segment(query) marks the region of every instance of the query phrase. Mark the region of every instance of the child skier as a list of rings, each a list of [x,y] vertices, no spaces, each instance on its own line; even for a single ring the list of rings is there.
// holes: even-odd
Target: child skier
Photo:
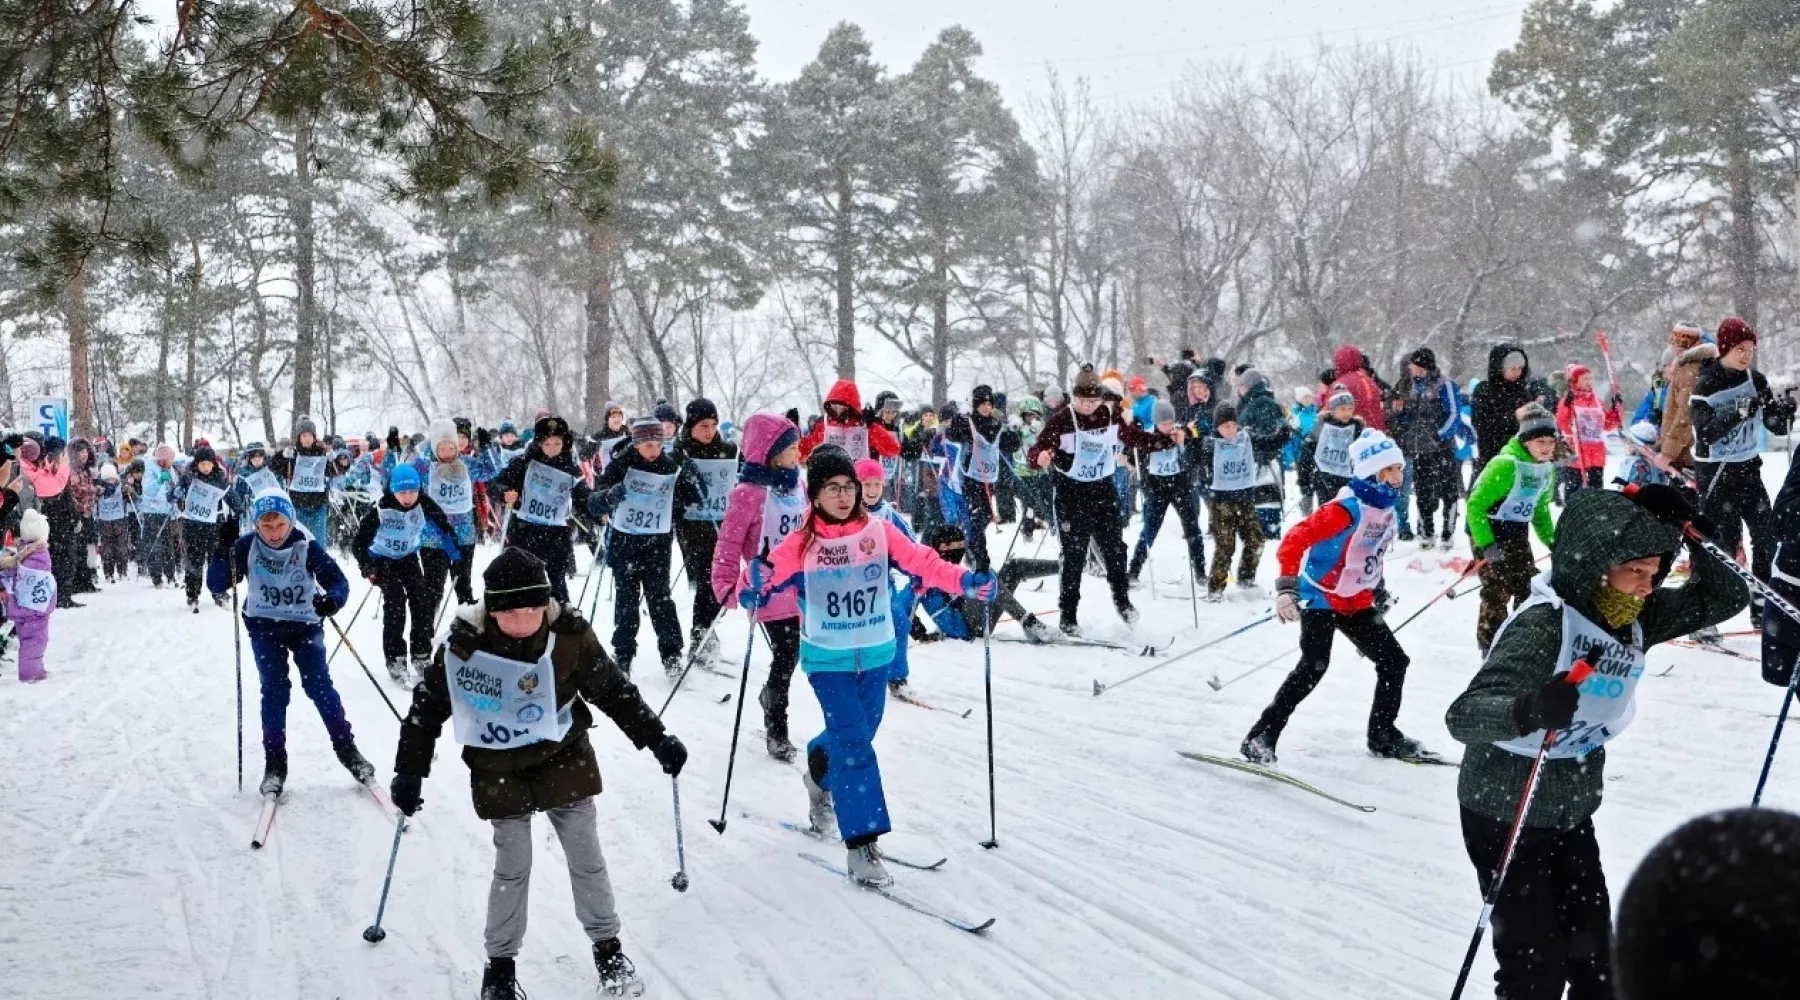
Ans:
[[[1145,498],[1143,525],[1129,571],[1130,580],[1136,582],[1162,524],[1165,511],[1173,505],[1180,520],[1195,580],[1206,573],[1204,535],[1198,523],[1197,503],[1190,471],[1183,460],[1185,453],[1185,433],[1177,426],[1174,406],[1165,401],[1156,400],[1151,408],[1155,429],[1171,439],[1171,447],[1147,453],[1143,461]],[[1005,572],[1001,576],[1004,591]]]
[[[805,519],[808,500],[799,487],[799,430],[785,418],[771,413],[752,414],[743,427],[742,454],[745,462],[737,485],[731,490],[709,574],[710,585],[724,608],[736,608],[742,564],[767,556]],[[757,699],[763,711],[767,751],[778,760],[790,762],[797,751],[789,740],[788,709],[792,674],[799,660],[800,627],[798,598],[790,591],[777,593],[756,605],[756,616],[771,648],[770,674]]]
[[[430,459],[420,458],[412,464],[426,486],[425,493],[445,515],[453,530],[454,546],[434,534],[424,537],[420,555],[430,606],[435,610],[443,598],[448,582],[453,581],[458,604],[473,603],[472,570],[476,536],[476,498],[483,481],[494,473],[483,457],[465,453],[454,421],[438,420],[431,424],[427,434]]]
[[[1572,467],[1578,472],[1566,486],[1565,495],[1580,489],[1598,489],[1603,487],[1607,452],[1604,433],[1620,429],[1623,403],[1616,397],[1604,405],[1593,390],[1591,369],[1583,365],[1571,364],[1567,368],[1569,389],[1559,402],[1556,419],[1561,431],[1573,450]]]
[[[1057,574],[1060,565],[1055,560],[1014,557],[999,569],[992,603],[968,600],[960,592],[953,595],[937,590],[926,590],[918,598],[919,604],[944,636],[967,641],[980,640],[984,635],[985,617],[991,608],[994,624],[1004,613],[1019,622],[1029,640],[1035,643],[1051,643],[1055,633],[1018,601],[1014,593],[1022,581]],[[954,565],[962,565],[966,546],[961,530],[952,524],[935,528],[928,542],[939,558]]]
[[[572,552],[568,535],[571,510],[588,510],[590,489],[583,480],[574,456],[574,437],[566,421],[556,416],[546,416],[536,421],[533,438],[522,454],[512,459],[492,482],[501,490],[505,506],[512,511],[503,541],[504,545],[523,548],[545,562],[557,600],[567,603],[569,597],[566,583]],[[502,424],[503,442],[507,432]],[[508,453],[503,443],[502,454]]]
[[[6,618],[13,623],[19,644],[17,670],[20,682],[34,683],[47,679],[44,658],[48,643],[50,618],[57,606],[57,590],[49,547],[49,523],[37,509],[27,508],[21,514],[19,525],[20,547],[0,558],[0,584],[6,591]]]
[[[1478,647],[1485,657],[1496,632],[1512,610],[1530,595],[1535,563],[1529,537],[1532,528],[1547,548],[1554,545],[1556,532],[1551,506],[1557,475],[1552,459],[1558,445],[1557,428],[1548,411],[1534,402],[1520,409],[1517,434],[1485,465],[1468,499],[1468,525],[1473,549],[1480,563],[1481,596],[1476,638]]]
[[[1659,429],[1657,425],[1646,420],[1632,424],[1626,432],[1634,446],[1632,455],[1619,467],[1618,477],[1632,485],[1672,484],[1675,478],[1659,465],[1660,457],[1657,452]]]
[[[814,448],[826,443],[838,445],[854,460],[871,457],[880,458],[899,457],[900,443],[875,414],[863,410],[859,389],[853,380],[843,379],[834,383],[825,398],[823,419],[800,441],[801,459],[806,461]]]
[[[1240,432],[1235,406],[1224,402],[1214,409],[1214,431],[1203,443],[1196,479],[1208,502],[1215,547],[1208,583],[1207,601],[1221,602],[1237,546],[1241,543],[1237,579],[1240,590],[1251,595],[1261,593],[1255,582],[1265,537],[1255,507],[1256,476],[1253,445],[1248,435]]]
[[[738,448],[720,435],[716,405],[703,398],[690,401],[686,407],[686,417],[674,446],[675,463],[696,473],[705,498],[699,503],[685,507],[675,529],[687,576],[695,589],[689,639],[696,645],[709,635],[721,606],[709,582],[719,531],[738,472]],[[715,636],[711,637],[695,657],[713,657],[720,646]]]
[[[671,454],[665,454],[662,422],[653,417],[642,417],[631,424],[632,446],[610,462],[587,502],[589,515],[609,520],[611,534],[607,546],[607,563],[614,571],[617,589],[614,611],[613,654],[621,670],[629,676],[637,645],[640,593],[657,637],[658,652],[665,672],[672,680],[682,669],[683,636],[671,591],[673,510],[677,505],[684,509],[703,500],[698,486]]]
[[[209,558],[219,539],[218,524],[225,506],[229,485],[225,472],[218,464],[215,451],[208,445],[202,444],[194,448],[189,468],[175,490],[181,507],[180,524],[186,594],[190,610],[198,614],[200,593]]]
[[[849,877],[864,886],[885,886],[893,883],[874,845],[891,828],[873,739],[885,709],[887,676],[896,640],[888,571],[897,568],[921,580],[923,586],[960,592],[983,601],[993,599],[995,586],[992,574],[962,571],[900,533],[887,520],[871,518],[864,508],[853,462],[840,447],[817,448],[807,465],[806,488],[811,507],[804,522],[770,554],[771,564],[752,562],[740,603],[761,602],[770,595],[791,589],[798,591],[802,615],[801,665],[821,704],[827,728],[808,743],[805,780],[811,824],[822,836],[837,831],[846,846]]]
[[[352,729],[329,673],[321,621],[334,615],[347,601],[349,583],[322,543],[296,530],[296,512],[286,494],[274,488],[257,496],[250,508],[255,531],[237,537],[234,524],[227,523],[214,541],[227,540],[212,556],[208,570],[208,587],[217,598],[246,581],[242,614],[260,681],[265,773],[258,790],[265,796],[280,796],[287,776],[286,721],[291,692],[289,656],[300,676],[301,685],[322,718],[338,760],[360,784],[372,784],[376,770],[355,746]]]
[[[265,492],[282,489],[281,481],[268,466],[265,446],[260,442],[252,442],[243,446],[238,455],[231,491],[231,507],[240,512],[240,533],[246,533],[253,528],[252,511],[255,497]]]
[[[330,452],[317,436],[317,426],[312,417],[303,415],[296,420],[294,443],[283,450],[273,466],[275,473],[284,481],[300,523],[314,540],[325,541],[328,537],[329,494],[327,466]]]
[[[1113,470],[1117,463],[1118,445],[1156,453],[1170,447],[1173,439],[1159,432],[1145,430],[1126,422],[1114,405],[1102,403],[1103,392],[1098,375],[1088,366],[1076,376],[1070,406],[1052,413],[1029,451],[1030,461],[1041,469],[1056,468],[1055,496],[1062,546],[1059,598],[1059,628],[1065,635],[1080,636],[1078,613],[1081,577],[1090,542],[1098,543],[1116,610],[1129,625],[1138,619],[1138,612],[1130,602],[1127,558],[1120,528],[1118,495],[1113,482]]]
[[[116,464],[109,462],[101,466],[99,488],[95,510],[99,533],[99,546],[105,578],[108,584],[126,579],[133,548],[133,497],[127,484],[121,482]]]
[[[176,455],[172,445],[158,444],[145,466],[139,502],[143,542],[138,564],[149,573],[154,588],[160,588],[165,580],[173,584],[176,578],[176,535],[179,529],[170,527],[175,513],[174,498],[176,475],[173,466]]]
[[[1515,816],[1523,821],[1516,849],[1492,915],[1497,994],[1515,1000],[1553,1000],[1568,991],[1571,998],[1609,998],[1611,907],[1592,817],[1601,802],[1607,743],[1625,731],[1635,713],[1635,695],[1649,647],[1732,617],[1749,602],[1745,584],[1696,546],[1692,550],[1693,575],[1681,588],[1659,588],[1682,545],[1681,524],[1691,521],[1709,534],[1686,499],[1673,487],[1647,486],[1630,495],[1587,489],[1572,497],[1560,517],[1550,570],[1533,581],[1531,598],[1503,624],[1481,669],[1445,714],[1449,733],[1466,747],[1457,783],[1464,843],[1484,895],[1500,867]],[[1539,774],[1529,814],[1519,818],[1520,798],[1535,760],[1552,732],[1556,735]],[[1601,653],[1594,675],[1577,688],[1560,677],[1596,649]]]
[[[425,577],[420,551],[427,528],[433,531],[453,564],[462,558],[454,527],[434,499],[421,494],[419,473],[410,463],[395,467],[388,479],[389,491],[364,515],[351,546],[361,576],[382,590],[383,650],[389,675],[396,681],[407,681],[409,647],[413,674],[422,674],[430,660],[436,592]],[[407,628],[409,611],[411,618],[410,643]]]
[[[1351,447],[1353,477],[1344,493],[1293,527],[1279,545],[1276,613],[1284,623],[1301,623],[1300,661],[1240,746],[1243,757],[1257,764],[1275,765],[1277,743],[1295,709],[1314,689],[1328,670],[1335,633],[1342,632],[1374,665],[1377,681],[1366,730],[1367,748],[1373,756],[1409,760],[1429,759],[1433,756],[1396,727],[1409,659],[1383,618],[1386,596],[1382,562],[1397,533],[1396,518],[1405,461],[1401,448],[1383,432],[1366,430]]]
[[[889,669],[888,683],[890,694],[903,698],[907,696],[910,673],[908,651],[913,610],[918,596],[911,576],[890,574],[891,604],[896,637],[895,655]],[[886,492],[886,475],[883,463],[874,459],[862,459],[855,463],[856,474],[862,493],[864,507],[873,518],[885,519],[914,543],[919,539],[896,508],[884,499]]]
[[[971,413],[953,417],[944,425],[943,438],[949,445],[949,465],[940,480],[940,499],[944,507],[946,523],[959,526],[965,533],[973,567],[987,571],[990,562],[986,542],[986,529],[993,519],[992,500],[1004,466],[1001,437],[1006,430],[1003,415],[997,414],[995,393],[988,385],[977,385],[971,393]]]
[[[514,965],[525,936],[533,851],[532,816],[547,812],[567,861],[576,912],[590,941],[602,991],[611,996],[639,996],[644,989],[621,946],[614,892],[598,840],[595,798],[602,791],[601,772],[587,731],[595,724],[591,706],[604,713],[638,749],[650,748],[666,775],[679,776],[688,754],[680,740],[668,733],[627,676],[611,661],[594,632],[578,611],[555,599],[545,563],[524,549],[507,548],[483,570],[484,600],[458,608],[446,642],[438,646],[429,668],[415,687],[409,714],[402,724],[390,790],[394,804],[409,817],[421,808],[423,780],[430,774],[435,744],[448,719],[469,770],[476,816],[493,824],[496,856],[487,909],[482,1000],[515,1000],[522,995]],[[461,685],[471,675],[501,693],[493,707],[476,707],[463,697],[452,698],[452,673]],[[497,743],[492,733],[498,729],[508,736]]]
[[[1355,414],[1355,396],[1346,388],[1335,383],[1329,390],[1325,407],[1318,416],[1312,432],[1299,449],[1296,462],[1296,476],[1301,495],[1309,500],[1305,513],[1310,513],[1314,502],[1321,506],[1334,500],[1353,476],[1348,451],[1366,426]]]

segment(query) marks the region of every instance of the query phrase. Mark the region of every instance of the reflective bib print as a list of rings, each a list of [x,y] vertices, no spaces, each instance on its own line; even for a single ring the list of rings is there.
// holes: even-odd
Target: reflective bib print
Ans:
[[[527,467],[517,513],[522,520],[543,526],[562,527],[566,525],[570,510],[574,476],[535,460]]]
[[[626,495],[613,512],[612,523],[616,530],[629,535],[651,535],[668,533],[672,528],[673,497],[676,478],[675,474],[661,475],[631,468],[626,473],[622,484]]]
[[[1515,482],[1505,498],[1492,516],[1498,520],[1519,523],[1529,523],[1533,520],[1539,498],[1549,487],[1553,470],[1549,463],[1525,463],[1515,462]]]
[[[1071,479],[1080,482],[1095,482],[1110,479],[1116,467],[1117,445],[1118,441],[1117,426],[1109,424],[1106,428],[1099,430],[1077,430],[1072,436],[1064,436],[1062,446],[1074,455],[1067,476]]]
[[[764,556],[774,551],[789,534],[804,523],[810,505],[804,493],[798,490],[785,492],[768,490],[763,507],[761,531],[757,555]]]
[[[327,457],[322,455],[299,455],[294,460],[293,474],[289,483],[289,491],[296,493],[322,493],[327,491],[327,478],[326,473]]]
[[[460,463],[431,463],[427,479],[427,494],[448,515],[470,514],[474,509],[474,483]]]
[[[96,516],[98,520],[105,522],[112,522],[123,520],[126,515],[126,509],[123,491],[116,488],[112,493],[100,496],[97,500],[96,507]]]
[[[870,457],[868,442],[868,430],[866,426],[858,425],[837,425],[826,422],[821,444],[837,445],[847,452],[853,462]]]
[[[1247,438],[1228,441],[1222,438],[1214,438],[1212,452],[1212,478],[1211,489],[1215,492],[1228,492],[1250,490],[1255,484],[1255,473],[1253,449]]]
[[[1751,460],[1758,455],[1757,421],[1753,418],[1741,421],[1724,437],[1715,442],[1701,456],[1698,441],[1695,446],[1695,460],[1705,462],[1739,462]],[[1741,384],[1706,397],[1694,396],[1693,400],[1704,400],[1717,413],[1735,409],[1739,401],[1755,395],[1755,379],[1747,377]]]
[[[1564,603],[1562,608],[1562,645],[1558,656],[1557,675],[1565,674],[1594,646],[1602,648],[1602,656],[1592,674],[1582,683],[1574,721],[1569,729],[1559,732],[1548,756],[1556,760],[1582,757],[1617,737],[1631,722],[1635,714],[1635,692],[1646,664],[1641,625],[1633,624],[1633,645],[1625,645]],[[1539,752],[1546,734],[1541,730],[1513,740],[1495,742],[1497,748],[1531,758]],[[1530,607],[1555,602],[1534,592],[1533,598],[1514,612],[1495,637],[1497,642],[1513,619]]]
[[[838,650],[874,647],[894,640],[885,521],[871,518],[859,533],[836,539],[815,539],[804,559],[805,600],[804,635],[807,641],[820,648]]]
[[[197,479],[190,482],[182,515],[183,519],[192,521],[209,523],[217,520],[220,502],[226,493],[225,489]]]
[[[567,706],[558,709],[555,669],[551,658],[558,636],[551,631],[544,654],[534,663],[509,659],[477,650],[466,661],[444,648],[444,665],[451,698],[455,740],[464,746],[490,750],[506,750],[565,738],[573,720]]]
[[[1352,478],[1353,467],[1349,455],[1349,448],[1357,436],[1357,429],[1354,424],[1340,426],[1321,422],[1314,453],[1314,462],[1318,470],[1337,477],[1347,479]]]
[[[1148,471],[1153,476],[1164,478],[1180,475],[1181,469],[1181,448],[1171,448],[1150,453],[1148,457]]]
[[[738,473],[738,463],[736,459],[691,459],[700,474],[705,498],[702,503],[689,505],[683,514],[687,520],[718,523],[723,520],[731,490],[736,484]]]
[[[251,542],[244,613],[248,617],[314,623],[320,621],[312,606],[316,584],[306,565],[309,548],[308,544],[297,544],[281,550],[270,549],[258,538]]]
[[[384,507],[378,508],[379,526],[369,548],[369,555],[380,558],[397,559],[411,555],[418,550],[426,519],[423,507],[416,504],[412,509],[403,511]]]
[[[48,612],[56,602],[57,592],[55,580],[51,571],[20,565],[17,569],[14,582],[13,598],[21,609],[37,613]]]

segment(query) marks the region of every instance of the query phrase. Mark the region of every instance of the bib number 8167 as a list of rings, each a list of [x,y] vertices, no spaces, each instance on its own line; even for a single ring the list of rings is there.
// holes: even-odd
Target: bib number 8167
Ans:
[[[826,601],[826,612],[830,618],[863,618],[875,610],[875,603],[879,593],[879,587],[871,586],[847,591],[833,591],[828,593]]]

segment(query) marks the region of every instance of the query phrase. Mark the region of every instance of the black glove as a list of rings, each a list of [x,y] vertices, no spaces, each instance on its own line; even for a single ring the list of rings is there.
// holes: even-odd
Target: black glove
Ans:
[[[1383,616],[1394,607],[1397,602],[1384,585],[1376,589],[1373,596],[1373,606],[1378,615]]]
[[[665,773],[673,777],[677,777],[685,764],[688,754],[686,748],[679,739],[672,734],[666,734],[651,749],[656,758],[662,766]]]
[[[879,417],[877,412],[872,405],[864,405],[862,412],[862,421],[865,425],[872,426],[879,422]]]
[[[446,643],[449,652],[462,660],[468,660],[476,650],[482,635],[479,629],[464,619],[453,616],[453,623],[449,631]]]
[[[1517,696],[1514,705],[1515,720],[1522,735],[1542,730],[1563,730],[1572,725],[1580,697],[1579,686],[1567,682],[1567,674],[1558,674],[1537,691]]]
[[[1664,484],[1650,484],[1638,487],[1626,494],[1661,523],[1678,528],[1691,523],[1709,537],[1717,532],[1710,520],[1699,513],[1683,491],[1673,486]]]
[[[392,779],[390,785],[390,796],[394,805],[406,816],[413,816],[422,807],[422,778],[416,775],[396,774]]]
[[[477,429],[475,439],[479,449],[485,451],[491,446],[491,436],[489,431],[486,427]]]
[[[330,618],[342,609],[340,605],[327,594],[319,593],[314,596],[312,604],[315,613],[322,619]]]
[[[386,443],[389,450],[396,452],[400,451],[402,447],[400,435],[397,426],[390,426],[387,434]]]

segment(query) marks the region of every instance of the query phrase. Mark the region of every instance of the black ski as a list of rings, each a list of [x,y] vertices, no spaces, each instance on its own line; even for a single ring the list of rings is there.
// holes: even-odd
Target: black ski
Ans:
[[[925,903],[888,887],[858,886],[857,887],[878,895],[916,913],[937,919],[961,931],[976,934],[985,933],[996,921],[996,917],[977,922],[948,913],[930,904]],[[800,853],[800,857],[850,882],[849,871],[810,854]]]
[[[934,862],[926,863],[893,855],[884,847],[878,849],[882,860],[913,870],[936,872],[947,864],[948,858],[940,858]],[[827,842],[827,838],[816,828],[782,820],[779,824],[785,829],[798,833],[820,842]]]

